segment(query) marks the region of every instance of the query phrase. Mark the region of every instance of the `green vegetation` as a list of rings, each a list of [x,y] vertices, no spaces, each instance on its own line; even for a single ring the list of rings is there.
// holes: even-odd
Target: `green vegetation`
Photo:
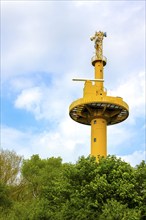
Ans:
[[[0,220],[83,220],[138,220],[146,220],[146,165],[144,161],[139,165],[134,168],[127,163],[113,156],[108,156],[106,159],[101,157],[98,164],[95,160],[95,158],[87,157],[88,158],[82,157],[74,164],[68,163],[62,163],[62,158],[54,158],[42,159],[37,155],[33,155],[30,160],[25,160],[14,152],[0,150]]]

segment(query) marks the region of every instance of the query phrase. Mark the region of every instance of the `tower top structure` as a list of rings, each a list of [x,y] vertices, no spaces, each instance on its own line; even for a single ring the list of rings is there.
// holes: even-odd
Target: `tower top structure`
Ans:
[[[107,156],[107,147],[106,149],[107,141],[107,132],[106,134],[107,125],[111,125],[119,123],[123,121],[128,117],[129,113],[129,108],[126,102],[124,102],[122,98],[118,97],[108,96],[106,91],[104,87],[104,67],[106,64],[106,59],[103,55],[103,39],[107,36],[105,32],[98,31],[90,38],[94,43],[95,51],[95,55],[91,58],[91,62],[94,67],[95,75],[94,79],[90,80],[86,79],[74,79],[74,81],[85,81],[83,92],[83,97],[75,101],[70,105],[69,110],[70,117],[77,122],[88,125],[91,125],[91,154],[97,158],[97,156]]]
[[[106,37],[107,37],[107,36],[106,32],[102,32],[100,31],[98,32],[94,32],[96,33],[92,36],[90,38],[91,41],[94,41],[95,55],[92,59],[92,65],[95,66],[95,62],[98,60],[104,61],[103,62],[104,67],[106,64],[106,59],[103,55],[103,38]]]
[[[107,36],[106,33],[107,32],[103,32],[99,31],[100,32],[94,32],[96,33],[92,36],[90,38],[91,41],[94,41],[95,45],[94,44],[95,49],[95,53],[98,58],[98,59],[102,59],[103,53],[103,38]]]

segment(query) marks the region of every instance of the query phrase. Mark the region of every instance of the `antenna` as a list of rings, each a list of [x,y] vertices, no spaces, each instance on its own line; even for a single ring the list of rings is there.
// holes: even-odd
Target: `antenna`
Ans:
[[[71,80],[76,81],[85,81],[86,83],[86,81],[99,82],[104,82],[104,79],[87,79],[79,78],[75,78]]]

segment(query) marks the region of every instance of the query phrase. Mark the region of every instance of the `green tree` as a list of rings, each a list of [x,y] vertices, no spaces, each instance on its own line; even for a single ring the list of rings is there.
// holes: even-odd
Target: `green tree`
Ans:
[[[27,190],[31,196],[31,198],[33,202],[30,208],[34,205],[33,211],[31,213],[32,219],[41,219],[41,214],[43,219],[45,218],[50,219],[57,219],[57,217],[58,213],[61,208],[61,188],[63,188],[63,169],[62,160],[60,157],[58,158],[40,159],[41,158],[37,155],[33,155],[30,160],[24,160],[23,166],[22,167],[22,171],[23,179],[27,184],[28,187]]]
[[[111,205],[109,211],[113,209],[114,206],[117,206],[117,210],[121,209],[122,207],[125,208],[125,213],[122,217],[120,213],[117,211],[117,215],[119,214],[119,220],[125,218],[129,215],[135,216],[135,219],[145,219],[144,215],[139,218],[141,212],[140,208],[144,211],[145,206],[141,206],[143,200],[144,203],[144,194],[140,195],[139,191],[137,187],[136,170],[139,174],[138,170],[132,167],[128,164],[117,158],[113,156],[109,156],[106,158],[101,158],[97,164],[93,158],[85,158],[83,157],[78,161],[68,177],[69,188],[71,189],[70,194],[70,199],[66,203],[62,211],[63,219],[98,219],[104,211],[105,214],[107,201],[111,201]],[[144,190],[145,186],[142,186],[143,190]],[[116,209],[114,214],[116,216]],[[141,176],[142,180],[144,178]],[[112,219],[117,219],[113,217]],[[102,208],[105,207],[105,209]]]
[[[18,155],[13,151],[4,150],[0,149],[0,181],[5,184],[9,185],[13,185],[16,184],[19,178],[20,170],[23,157]]]
[[[16,193],[17,183],[19,186],[20,166],[21,168],[22,157],[17,155],[14,151],[12,151],[4,150],[0,149],[0,206],[1,218],[3,219],[7,219],[6,218],[1,216],[5,216],[10,208],[13,204],[13,199],[14,199],[13,195]]]
[[[0,153],[0,199],[0,204],[6,204],[6,201],[8,201],[10,197],[10,195],[12,191],[14,192],[15,190],[14,191],[15,185],[16,187],[19,182],[20,178],[20,170],[22,161],[22,157],[17,155],[14,151],[2,150],[1,148]],[[10,190],[12,189],[13,187],[13,190]],[[9,202],[8,202],[9,204],[11,203]]]
[[[140,211],[137,209],[131,209],[127,208],[127,205],[122,204],[113,199],[109,200],[107,200],[107,202],[103,205],[102,209],[102,213],[99,217],[99,220],[140,220]]]
[[[135,180],[136,178],[135,190],[137,191],[139,198],[140,202],[139,203],[139,208],[141,211],[141,219],[145,220],[146,218],[146,164],[143,160],[139,165],[136,166],[135,171]]]
[[[144,161],[134,168],[127,163],[113,156],[109,156],[106,158],[99,158],[99,162],[96,162],[95,158],[91,157],[81,157],[75,164],[67,163],[62,163],[61,157],[42,159],[37,155],[33,155],[29,160],[23,160],[21,168],[21,181],[5,181],[0,187],[0,195],[2,207],[2,211],[1,220],[20,220],[18,219],[27,220],[83,220],[87,219],[112,220],[146,220],[146,165]]]
[[[0,210],[5,209],[9,207],[10,207],[12,201],[11,200],[10,194],[9,196],[10,191],[9,187],[4,184],[3,185],[0,181]]]

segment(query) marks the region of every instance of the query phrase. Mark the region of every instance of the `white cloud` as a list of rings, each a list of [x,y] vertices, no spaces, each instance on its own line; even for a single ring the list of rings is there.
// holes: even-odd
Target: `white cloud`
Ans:
[[[75,70],[76,67],[78,70],[87,74],[90,68],[90,58],[94,49],[93,48],[93,44],[90,43],[89,36],[92,34],[98,29],[108,32],[108,40],[105,41],[105,54],[112,58],[110,62],[118,63],[120,65],[124,61],[127,67],[131,60],[131,55],[144,56],[140,53],[144,44],[144,26],[143,3],[134,3],[132,4],[120,2],[88,2],[84,1],[76,2],[32,2],[2,2],[2,62],[3,78],[9,79],[14,76],[26,75],[33,71],[40,70],[52,72],[60,72],[60,70]],[[124,70],[123,75],[127,73]],[[121,52],[117,54],[117,50]]]
[[[88,149],[89,143],[89,128],[86,128],[88,127],[82,125],[78,126],[75,125],[76,123],[67,118],[62,121],[56,128],[54,132],[53,129],[51,132],[46,130],[40,133],[34,133],[33,131],[29,131],[23,132],[16,129],[4,126],[1,130],[1,135],[2,139],[1,141],[1,145],[4,149],[15,150],[18,154],[22,154],[26,158],[27,158],[34,154],[38,154],[43,158],[54,156],[55,157],[61,156],[62,157],[64,161],[71,162],[75,162],[78,158],[79,156],[83,155],[87,156],[89,153],[89,147]],[[84,131],[83,133],[83,128],[81,127],[84,127]]]
[[[25,144],[27,144],[29,139],[30,141],[31,139],[31,133],[27,132],[27,136],[25,133],[26,132],[22,132],[19,130],[5,126],[2,126],[1,129],[1,146],[3,149],[14,150],[19,154],[21,155],[28,156],[30,154],[31,150],[31,146],[26,150]]]
[[[78,95],[79,92],[81,97],[82,95],[82,88],[83,84],[73,83],[71,79],[73,78],[73,73],[69,73],[71,74],[64,74],[61,78],[55,77],[57,78],[53,78],[53,82],[52,83],[48,82],[48,84],[44,81],[36,81],[37,86],[34,86],[30,87],[31,84],[27,84],[25,89],[23,89],[24,85],[23,84],[23,78],[19,78],[19,84],[18,82],[13,80],[13,84],[10,85],[15,87],[16,83],[18,86],[16,91],[18,93],[14,103],[15,108],[23,109],[32,113],[34,117],[38,120],[42,119],[49,120],[55,120],[59,121],[67,115],[68,115],[68,112],[69,106],[74,99],[76,99]]]
[[[34,87],[36,83],[33,77],[33,80],[32,77],[29,76],[29,79],[28,77],[20,76],[22,77],[17,77],[12,79],[10,82],[10,90],[13,90],[14,94],[16,91],[17,93],[25,89]]]
[[[39,87],[35,87],[33,88],[22,90],[21,94],[18,96],[15,102],[15,107],[17,108],[21,108],[34,113],[37,119],[40,115],[40,106],[42,98],[42,93]]]
[[[130,163],[132,166],[137,166],[135,165],[141,164],[139,163],[143,160],[146,160],[146,151],[135,151],[131,154],[123,156],[118,156],[121,158],[126,162]]]
[[[116,154],[115,152],[123,151],[123,149],[125,150],[127,149],[125,149],[128,144],[130,145],[130,140],[132,140],[136,137],[136,133],[135,129],[134,132],[130,127],[126,126],[126,122],[125,121],[124,125],[120,124],[118,125],[108,126],[107,129],[107,133],[108,141],[107,139],[108,153],[111,154]],[[132,145],[131,148],[133,147]],[[122,149],[120,149],[121,147]]]
[[[65,119],[63,123],[59,124],[55,132],[48,132],[47,130],[41,133],[37,134],[30,132],[22,132],[18,130],[11,128],[7,127],[3,127],[1,132],[2,136],[2,140],[1,144],[4,149],[15,150],[18,154],[22,155],[26,158],[28,158],[34,154],[39,154],[43,158],[52,157],[52,156],[56,157],[61,156],[64,162],[75,162],[79,156],[83,155],[87,156],[90,152],[89,145],[90,145],[89,141],[90,137],[90,127],[81,125],[77,126],[75,122],[74,122],[69,119]],[[131,154],[127,155],[117,156],[134,166],[138,164],[143,160],[145,160],[146,155],[146,151],[135,151]]]

